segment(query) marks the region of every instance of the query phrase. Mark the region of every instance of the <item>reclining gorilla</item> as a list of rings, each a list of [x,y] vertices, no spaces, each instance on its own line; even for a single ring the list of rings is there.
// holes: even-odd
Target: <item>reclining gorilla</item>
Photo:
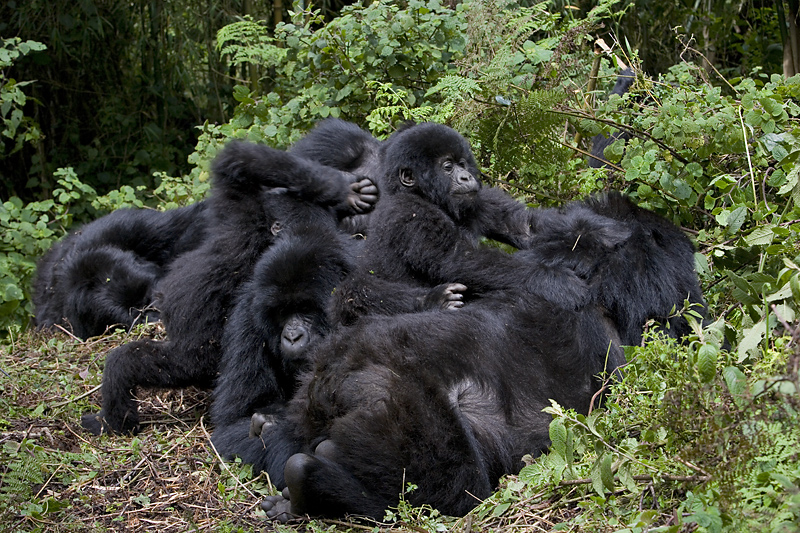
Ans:
[[[144,209],[122,209],[100,218],[71,233],[51,248],[39,261],[33,287],[33,301],[35,308],[35,326],[46,329],[59,324],[72,331],[75,336],[84,339],[104,333],[110,326],[121,325],[128,328],[138,321],[158,320],[158,312],[153,307],[156,285],[176,257],[198,247],[205,237],[206,227],[204,214],[205,204],[199,203],[186,207],[162,212]]]
[[[387,507],[396,503],[406,481],[419,487],[406,498],[414,505],[429,504],[447,514],[464,514],[491,493],[501,475],[519,470],[522,455],[540,453],[548,444],[549,415],[540,412],[552,400],[585,413],[603,378],[625,363],[620,340],[639,337],[647,318],[667,320],[673,307],[681,308],[685,297],[701,305],[691,244],[674,226],[614,195],[556,210],[521,210],[480,186],[469,146],[462,138],[444,126],[423,124],[396,134],[382,147],[382,199],[373,215],[364,251],[344,299],[337,290],[338,313],[352,318],[352,325],[341,327],[313,347],[308,357],[314,362],[282,416],[254,416],[260,435],[252,449],[258,463],[285,492],[263,502],[269,516],[366,514],[380,519]],[[397,285],[432,286],[443,281],[464,282],[466,304],[456,312],[427,311],[382,317],[378,302],[392,296],[381,289],[357,291],[358,283],[369,285],[374,278]],[[477,244],[480,234],[499,234],[510,227],[506,239],[527,248],[512,255]],[[507,207],[493,213],[495,204]]]
[[[292,228],[296,223],[335,224],[336,218],[368,210],[377,199],[377,190],[369,179],[333,169],[288,153],[267,147],[234,141],[227,145],[213,163],[214,183],[211,197],[207,201],[208,226],[214,228],[199,247],[178,257],[158,285],[161,294],[158,304],[168,337],[166,341],[140,340],[129,343],[109,352],[106,358],[102,388],[102,410],[96,414],[87,414],[82,417],[82,425],[92,433],[138,431],[138,415],[134,395],[137,387],[181,387],[191,385],[210,386],[216,376],[224,325],[241,285],[250,278],[257,260],[272,244],[281,228]]]
[[[331,329],[327,311],[328,304],[339,283],[353,268],[353,261],[362,242],[347,237],[330,226],[301,223],[295,227],[281,232],[276,241],[261,257],[255,267],[252,277],[244,286],[224,330],[219,376],[214,391],[211,415],[214,430],[212,441],[219,454],[226,458],[239,457],[258,471],[267,468],[262,462],[263,446],[260,440],[251,438],[251,417],[255,412],[258,426],[283,413],[285,404],[294,394],[300,372],[310,367],[309,352]],[[443,285],[428,289],[397,291],[381,311],[386,314],[458,307],[462,304],[458,286]]]

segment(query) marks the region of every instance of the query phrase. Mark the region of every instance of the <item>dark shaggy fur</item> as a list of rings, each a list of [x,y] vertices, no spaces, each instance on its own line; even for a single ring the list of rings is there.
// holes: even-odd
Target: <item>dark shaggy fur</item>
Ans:
[[[153,306],[156,284],[176,258],[200,245],[206,234],[205,204],[199,203],[187,207],[162,212],[145,209],[121,209],[94,221],[73,232],[51,248],[39,261],[33,288],[33,302],[35,306],[35,325],[40,328],[48,328],[60,324],[82,339],[102,334],[111,326],[118,325],[129,328],[138,320],[158,320],[158,312]]]
[[[290,153],[333,168],[369,178],[377,184],[380,176],[380,162],[379,158],[380,142],[369,133],[356,125],[339,119],[329,118],[319,123],[305,136],[289,149]],[[362,236],[366,234],[370,213],[346,216],[340,222],[340,228],[347,234]]]
[[[354,176],[269,147],[231,141],[213,163],[214,185],[208,204],[209,227],[213,227],[202,246],[179,257],[158,285],[162,295],[159,304],[167,333],[168,341],[141,340],[132,342],[111,351],[106,358],[102,390],[103,405],[100,413],[83,415],[82,423],[91,433],[138,431],[138,414],[135,401],[136,387],[181,387],[189,385],[210,386],[215,377],[220,356],[223,330],[239,288],[251,275],[258,259],[273,242],[278,231],[300,223],[319,223],[369,208],[373,197],[369,180],[357,181]]]
[[[437,124],[426,123],[409,128],[394,135],[382,145],[382,196],[372,216],[367,239],[358,268],[337,295],[334,314],[342,323],[351,323],[361,315],[378,312],[400,284],[429,289],[441,284],[458,283],[466,286],[465,301],[508,291],[533,290],[540,296],[563,305],[581,305],[586,297],[586,283],[567,269],[549,267],[546,263],[527,261],[480,243],[480,237],[489,237],[520,248],[528,248],[537,232],[550,232],[577,240],[577,235],[585,234],[586,243],[600,241],[600,246],[612,246],[627,237],[627,231],[612,220],[585,209],[577,216],[566,217],[555,210],[530,210],[500,190],[482,186],[472,153],[466,140],[451,128]],[[450,193],[456,185],[468,188]]]
[[[460,281],[479,294],[455,313],[423,312],[387,317],[368,312],[331,335],[313,351],[314,370],[306,374],[284,417],[269,419],[260,430],[260,465],[275,479],[286,481],[288,499],[270,496],[264,504],[269,516],[280,518],[286,513],[337,516],[350,512],[380,518],[387,506],[396,504],[404,482],[420,487],[405,497],[414,505],[429,504],[448,514],[464,514],[492,492],[500,476],[519,470],[522,455],[539,453],[547,447],[550,417],[540,411],[553,400],[584,413],[601,384],[599,374],[611,375],[624,361],[620,333],[631,339],[640,334],[646,318],[662,312],[665,305],[683,303],[683,289],[696,298],[691,246],[675,227],[614,194],[556,210],[511,210],[511,218],[486,212],[479,188],[469,182],[476,172],[465,140],[442,126],[422,125],[397,134],[384,145],[384,195],[374,216],[357,280],[369,284],[371,277],[424,286],[444,281]],[[477,246],[482,225],[500,227],[518,227],[527,247],[513,255]]]
[[[351,269],[352,249],[356,244],[332,227],[301,224],[296,228],[282,232],[277,241],[257,262],[252,279],[244,285],[223,336],[223,349],[219,377],[214,391],[211,418],[215,428],[212,441],[220,455],[229,458],[236,456],[260,469],[263,450],[259,440],[249,438],[251,414],[258,412],[265,417],[279,413],[296,390],[298,374],[310,365],[307,357],[309,349],[319,342],[330,330],[326,313],[329,300],[339,282]]]
[[[396,505],[404,483],[414,483],[419,488],[405,497],[414,505],[429,504],[446,514],[463,515],[494,490],[500,475],[519,471],[523,454],[538,454],[547,447],[550,416],[541,411],[552,400],[585,413],[601,381],[595,375],[611,371],[624,361],[612,326],[596,308],[567,309],[529,295],[498,307],[485,300],[452,313],[429,312],[388,317],[365,317],[350,328],[341,328],[314,352],[316,364],[290,405],[288,417],[262,429],[266,468],[283,469],[293,514],[336,516],[351,513],[381,518],[387,506]],[[274,518],[287,510],[287,501],[269,497],[265,507]],[[301,453],[284,458],[293,449]]]
[[[629,236],[615,246],[598,246],[582,232],[577,240],[575,235],[544,227],[531,242],[530,249],[525,252],[533,260],[555,267],[566,267],[588,282],[590,301],[605,310],[613,321],[624,345],[638,345],[641,341],[643,329],[648,321],[653,320],[657,327],[672,337],[679,338],[690,333],[690,328],[681,311],[686,300],[701,317],[705,315],[705,305],[695,269],[694,246],[678,227],[662,217],[639,207],[619,193],[609,193],[567,206],[560,214],[566,218],[581,217],[587,209],[612,221]]]

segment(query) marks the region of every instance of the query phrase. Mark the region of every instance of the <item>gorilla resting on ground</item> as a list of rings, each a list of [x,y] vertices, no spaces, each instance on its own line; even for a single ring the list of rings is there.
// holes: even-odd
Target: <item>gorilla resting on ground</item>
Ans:
[[[320,122],[305,136],[289,148],[290,153],[321,164],[357,175],[373,177],[379,175],[380,167],[379,156],[380,142],[369,133],[356,125],[336,118],[330,118]],[[340,229],[352,235],[362,235],[366,233],[369,213],[345,217],[340,223]]]
[[[540,411],[553,400],[584,413],[600,385],[599,373],[610,374],[624,362],[619,334],[638,328],[670,298],[678,309],[686,296],[694,296],[693,256],[684,249],[685,238],[665,221],[638,209],[616,195],[563,209],[512,213],[515,221],[528,214],[529,248],[511,255],[477,246],[479,221],[503,221],[482,210],[471,157],[461,137],[441,126],[423,125],[399,133],[387,142],[383,156],[384,195],[376,210],[365,247],[365,264],[374,265],[373,277],[429,285],[443,279],[465,282],[468,291],[477,284],[480,296],[455,313],[423,312],[387,317],[368,312],[322,341],[309,356],[316,362],[287,408],[287,416],[260,419],[260,464],[276,481],[285,480],[285,497],[269,497],[264,506],[271,518],[285,513],[336,516],[351,512],[380,518],[386,507],[396,503],[405,481],[420,487],[406,497],[413,505],[427,503],[448,514],[463,514],[492,492],[500,475],[518,471],[523,454],[541,452],[548,444],[549,416]],[[624,306],[628,298],[637,311],[630,315],[613,307]],[[654,294],[636,294],[639,288]]]
[[[362,317],[355,325],[337,330],[314,351],[315,369],[307,374],[284,419],[270,420],[261,428],[262,460],[268,472],[282,467],[289,501],[271,496],[264,504],[269,516],[280,518],[281,513],[339,516],[347,513],[368,515],[380,519],[388,506],[396,505],[405,482],[419,486],[405,498],[414,505],[429,504],[447,514],[462,515],[490,495],[502,475],[519,471],[523,454],[537,454],[547,448],[550,416],[541,412],[551,399],[585,413],[601,381],[596,376],[604,371],[609,373],[625,362],[613,328],[602,311],[593,306],[578,309],[566,308],[527,293],[502,305],[489,299],[469,304],[457,312],[426,312],[389,317],[379,316]]]
[[[161,296],[158,304],[168,337],[166,341],[144,340],[134,341],[109,352],[106,358],[102,388],[102,410],[96,414],[89,413],[82,417],[82,425],[92,433],[138,431],[138,416],[135,399],[136,387],[181,387],[190,385],[209,386],[216,376],[224,325],[233,306],[239,287],[250,278],[257,260],[272,243],[280,228],[292,228],[297,222],[312,223],[365,211],[377,200],[377,191],[370,181],[264,146],[233,141],[227,145],[213,163],[214,183],[211,196],[207,201],[209,235],[200,247],[179,257],[158,285]]]
[[[211,418],[215,427],[212,440],[218,452],[225,458],[239,457],[246,463],[253,464],[256,471],[265,470],[263,443],[258,439],[251,438],[251,415],[257,412],[258,426],[283,413],[284,404],[295,394],[298,374],[309,367],[308,353],[331,329],[327,314],[328,303],[337,286],[353,268],[352,261],[361,242],[346,237],[331,226],[301,224],[280,233],[276,242],[261,257],[255,267],[252,279],[244,285],[226,326],[222,341],[223,351],[211,411]],[[422,291],[398,291],[383,311],[386,314],[461,306],[460,294],[449,286]],[[282,475],[272,482],[283,484]]]
[[[186,207],[162,212],[146,209],[122,209],[100,218],[72,232],[54,246],[39,260],[33,288],[33,302],[35,306],[35,326],[45,328],[60,325],[72,331],[75,336],[84,339],[104,333],[110,326],[121,325],[129,328],[138,320],[153,320],[158,318],[158,311],[152,308],[156,283],[164,274],[176,257],[198,247],[205,237],[206,227],[204,215],[205,204],[199,203]]]
[[[298,374],[309,367],[308,352],[330,329],[327,317],[327,304],[338,283],[351,270],[354,242],[330,225],[300,223],[295,227],[282,231],[277,240],[261,257],[255,267],[252,277],[244,286],[224,330],[219,376],[214,390],[210,416],[215,429],[211,440],[219,453],[226,458],[239,457],[246,463],[253,464],[256,472],[263,467],[258,462],[263,454],[263,445],[259,439],[250,438],[251,416],[257,411],[264,418],[281,414],[285,403],[296,391]]]
[[[175,257],[199,246],[205,237],[204,203],[200,202],[189,207],[162,212],[143,209],[122,209],[94,221],[71,233],[52,248],[39,262],[34,286],[35,326],[45,329],[57,324],[71,330],[74,335],[83,339],[104,333],[110,326],[121,325],[128,328],[141,319],[156,320],[159,312],[153,306],[155,286]],[[354,124],[337,119],[325,120],[290,149],[291,154],[340,170],[363,176],[376,176],[379,141]],[[339,226],[348,233],[365,233],[367,214],[353,214],[343,218]]]

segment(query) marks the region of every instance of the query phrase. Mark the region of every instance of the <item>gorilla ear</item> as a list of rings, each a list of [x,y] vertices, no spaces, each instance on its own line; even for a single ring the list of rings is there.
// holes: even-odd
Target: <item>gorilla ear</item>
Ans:
[[[272,225],[270,229],[270,233],[271,232],[273,236],[277,236],[280,231],[282,230],[282,226],[281,222],[276,220]]]
[[[403,186],[407,187],[411,187],[415,185],[416,181],[410,169],[400,169],[399,176],[400,182]]]

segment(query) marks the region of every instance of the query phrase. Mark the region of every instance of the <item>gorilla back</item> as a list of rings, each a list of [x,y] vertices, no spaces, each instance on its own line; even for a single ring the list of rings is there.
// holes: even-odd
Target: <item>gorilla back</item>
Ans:
[[[84,339],[104,333],[109,326],[118,325],[129,327],[141,318],[158,319],[158,311],[148,307],[153,303],[156,284],[177,257],[200,246],[206,234],[205,202],[163,212],[147,209],[121,209],[98,219],[73,232],[52,247],[39,261],[33,288],[33,302],[35,306],[35,325],[41,329],[59,325],[68,328],[77,336]]]

